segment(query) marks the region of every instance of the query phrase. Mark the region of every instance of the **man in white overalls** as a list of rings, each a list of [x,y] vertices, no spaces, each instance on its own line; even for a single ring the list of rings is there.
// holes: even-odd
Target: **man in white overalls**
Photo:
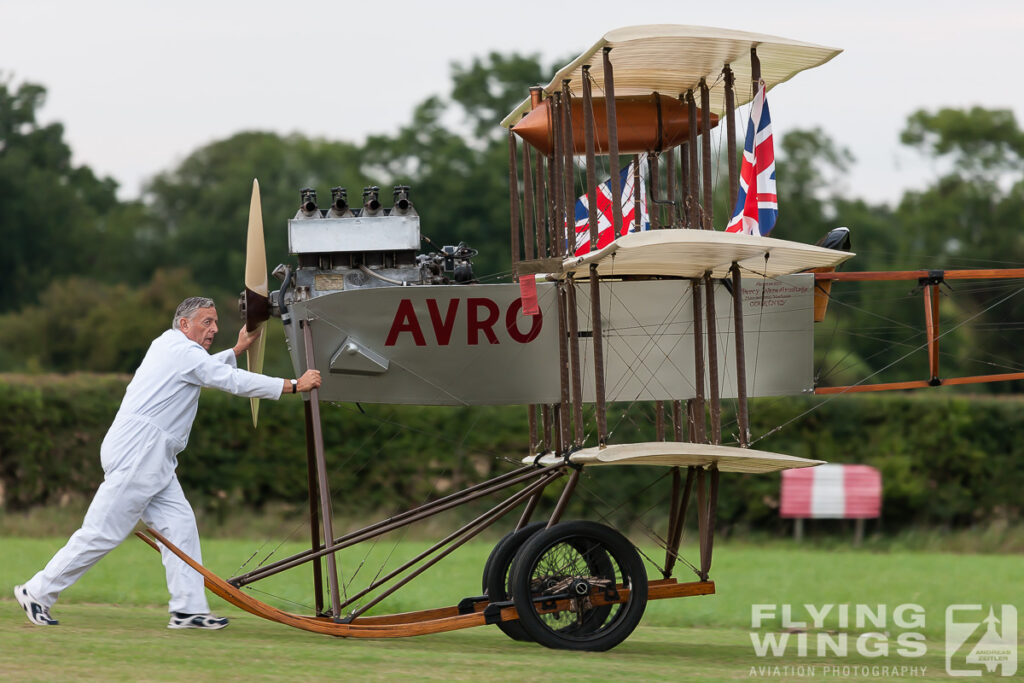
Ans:
[[[176,310],[171,328],[154,340],[127,388],[122,404],[102,443],[100,451],[104,477],[80,527],[42,570],[14,591],[30,622],[37,625],[57,625],[48,612],[61,593],[129,535],[140,518],[197,561],[202,563],[199,536],[194,515],[176,476],[177,456],[185,447],[197,410],[201,387],[211,387],[240,396],[277,399],[284,393],[306,392],[321,385],[320,373],[310,369],[297,380],[274,378],[238,369],[235,359],[257,339],[243,328],[234,347],[213,355],[207,353],[218,330],[214,300],[195,296],[184,301]],[[229,620],[211,615],[201,575],[165,548],[161,550],[169,594],[170,628],[221,629]]]

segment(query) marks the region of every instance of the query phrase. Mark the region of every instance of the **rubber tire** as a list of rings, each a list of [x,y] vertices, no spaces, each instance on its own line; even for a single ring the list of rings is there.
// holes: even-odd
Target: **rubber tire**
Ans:
[[[507,533],[493,548],[485,564],[482,579],[482,588],[491,602],[499,602],[508,600],[508,575],[518,550],[536,533],[545,528],[547,521],[539,521],[528,524],[520,530]],[[495,624],[507,635],[514,640],[528,642],[533,640],[522,627],[518,621],[509,621]]]
[[[570,650],[603,651],[613,648],[627,638],[637,626],[646,607],[648,588],[646,570],[634,546],[620,533],[606,526],[588,521],[574,521],[560,524],[534,534],[519,551],[513,565],[510,586],[519,617],[518,623],[533,640],[549,648]],[[631,589],[629,601],[617,605],[596,607],[589,610],[582,625],[554,627],[536,610],[531,588],[534,574],[541,563],[555,558],[545,557],[562,545],[569,545],[579,558],[586,560],[587,567],[578,571],[592,572],[597,568],[600,573]]]

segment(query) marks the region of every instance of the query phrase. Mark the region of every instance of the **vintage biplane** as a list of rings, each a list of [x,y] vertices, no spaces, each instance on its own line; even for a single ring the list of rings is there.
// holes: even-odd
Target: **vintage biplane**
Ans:
[[[281,318],[295,372],[318,367],[325,382],[305,399],[310,517],[309,549],[224,579],[187,556],[152,529],[141,535],[155,547],[164,546],[202,573],[210,590],[242,610],[301,629],[345,637],[401,637],[496,623],[510,637],[560,649],[606,650],[622,642],[637,625],[649,600],[712,594],[711,566],[720,473],[767,473],[821,462],[749,448],[748,397],[811,394],[814,314],[822,315],[832,281],[872,277],[835,269],[853,255],[839,238],[833,248],[712,229],[712,132],[724,126],[731,189],[737,187],[736,108],[752,100],[759,82],[768,90],[834,58],[841,50],[768,35],[691,26],[649,25],[612,30],[522,101],[501,123],[508,131],[513,283],[478,284],[471,273],[472,249],[462,245],[421,253],[420,219],[406,186],[395,187],[393,207],[383,207],[378,188],[367,188],[355,209],[342,188],[333,188],[330,208],[319,209],[314,190],[302,190],[300,209],[287,225],[289,250],[297,262],[276,268],[280,290],[269,291],[258,186],[253,187],[242,315],[252,331],[273,316]],[[526,405],[530,432],[520,467],[357,530],[336,535],[321,426],[321,401],[440,405]],[[601,522],[561,519],[584,469],[650,465],[669,469],[663,561],[645,560],[623,533]],[[457,507],[496,498],[492,507],[406,562],[376,575],[364,589],[341,592],[337,553]],[[469,585],[458,604],[417,612],[377,615],[374,607],[465,543],[496,523],[508,529],[482,568],[482,592]],[[246,587],[298,567],[312,574],[314,613],[304,617],[257,600]],[[606,420],[610,402],[654,402],[658,419],[656,441],[616,444]],[[600,243],[597,211],[590,211],[581,230],[575,229],[576,186],[586,187],[589,207],[597,206],[598,164],[610,175],[610,224],[618,238]],[[938,380],[937,274],[924,271],[904,275],[924,279],[933,374],[922,386]],[[640,210],[624,225],[620,173],[624,162],[631,166],[635,203],[663,208],[651,229],[642,229]],[[693,581],[675,579],[687,510],[696,507],[698,534]],[[722,399],[736,400],[736,444],[722,444]],[[541,494],[558,483],[561,493],[548,511]],[[262,342],[250,352],[250,367],[261,368]],[[584,404],[595,423],[586,427]]]

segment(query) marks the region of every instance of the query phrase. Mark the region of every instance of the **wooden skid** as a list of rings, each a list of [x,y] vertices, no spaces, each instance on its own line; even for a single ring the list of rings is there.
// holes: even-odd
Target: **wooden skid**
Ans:
[[[280,610],[256,599],[221,578],[194,560],[152,528],[148,528],[145,533],[136,530],[137,536],[158,551],[161,543],[203,576],[206,587],[217,596],[245,611],[259,617],[308,631],[340,637],[381,638],[405,637],[457,630],[487,624],[483,611],[489,603],[485,600],[478,600],[473,606],[473,612],[461,613],[459,607],[455,606],[388,615],[361,617],[350,623],[339,623],[328,617],[313,617],[298,615]],[[679,583],[674,579],[650,581],[648,600],[711,594],[715,592],[715,582],[705,581]],[[629,590],[619,587],[619,601],[605,601],[601,592],[595,592],[590,598],[596,606],[629,600]],[[500,622],[513,621],[519,618],[514,606],[500,609]],[[537,611],[554,612],[569,609],[569,600],[559,600],[552,608]]]

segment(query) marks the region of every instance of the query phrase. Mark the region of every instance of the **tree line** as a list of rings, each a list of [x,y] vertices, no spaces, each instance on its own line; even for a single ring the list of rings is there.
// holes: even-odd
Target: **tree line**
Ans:
[[[425,235],[440,244],[464,241],[480,251],[474,270],[492,281],[509,281],[507,142],[496,122],[520,100],[530,85],[546,81],[553,68],[534,56],[492,54],[452,67],[450,92],[425,98],[399,130],[357,142],[257,131],[243,131],[195,150],[177,165],[150,178],[138,199],[118,200],[115,180],[99,177],[87,166],[75,166],[61,125],[37,120],[47,92],[43,85],[0,79],[0,266],[4,275],[0,303],[0,372],[132,372],[152,338],[167,326],[175,302],[200,291],[215,298],[228,331],[242,277],[249,190],[253,176],[261,182],[269,266],[288,257],[284,221],[295,213],[299,188],[345,186],[353,199],[366,186],[410,185]],[[776,141],[780,217],[773,236],[812,243],[839,224],[851,227],[857,257],[848,268],[857,270],[1016,266],[1024,261],[1024,135],[1010,110],[976,108],[913,112],[907,119],[900,140],[930,162],[936,172],[926,188],[906,191],[895,206],[847,195],[842,186],[856,154],[836,144],[820,129],[791,131]],[[912,282],[895,285],[836,285],[829,320],[818,325],[816,346],[822,382],[849,383],[891,364],[885,379],[924,378],[927,368],[923,349],[923,306]],[[954,283],[942,300],[944,368],[969,375],[1024,368],[1024,354],[1013,341],[1014,321],[1024,318],[1024,304],[1011,283]],[[731,213],[724,184],[716,188],[715,226],[720,229]],[[269,371],[288,373],[283,344],[269,344]]]

